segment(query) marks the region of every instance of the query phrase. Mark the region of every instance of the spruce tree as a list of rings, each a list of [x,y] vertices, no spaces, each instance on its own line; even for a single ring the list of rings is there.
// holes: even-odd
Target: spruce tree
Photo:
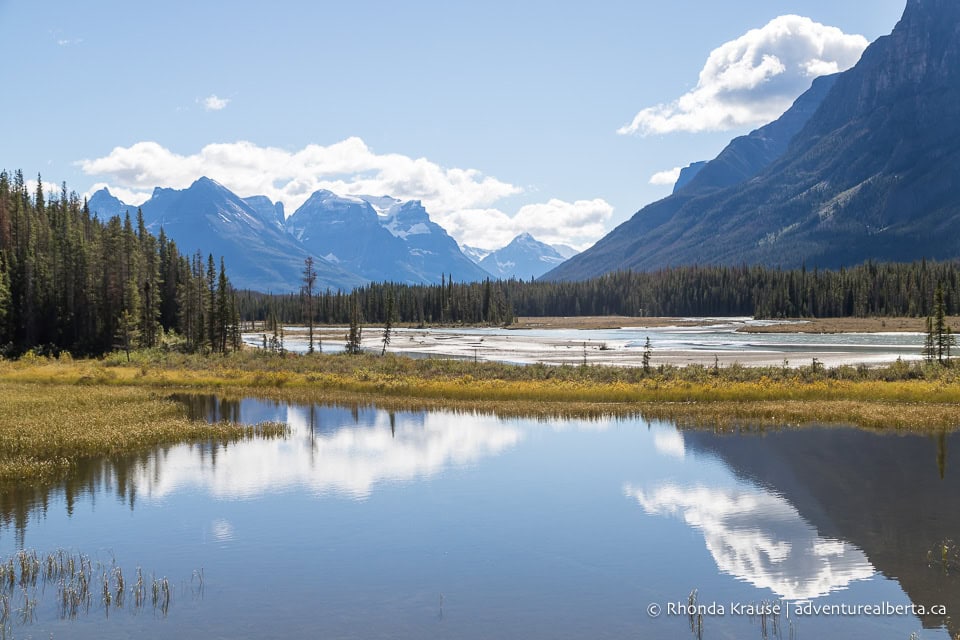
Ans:
[[[313,290],[317,276],[314,266],[314,261],[312,256],[308,256],[305,260],[303,272],[303,291],[305,298],[305,314],[308,325],[308,353],[314,353],[314,321],[313,298]]]
[[[381,356],[385,355],[386,350],[391,341],[392,326],[395,313],[394,305],[395,306],[394,296],[392,288],[388,290],[385,307],[385,316]]]
[[[362,336],[362,330],[359,306],[354,295],[350,314],[349,330],[347,336],[346,349],[346,353],[353,355],[361,354]]]

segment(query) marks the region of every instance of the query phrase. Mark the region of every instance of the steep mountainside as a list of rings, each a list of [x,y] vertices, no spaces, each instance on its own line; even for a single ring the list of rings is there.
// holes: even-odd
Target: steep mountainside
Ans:
[[[563,256],[555,249],[549,245],[538,241],[526,232],[514,238],[508,245],[484,257],[478,264],[488,272],[501,279],[508,279],[512,278],[526,280],[539,277],[565,260]]]
[[[770,148],[771,160],[751,178],[752,165],[731,160],[733,143],[676,194],[643,209],[591,248],[547,275],[551,279],[581,279],[619,268],[650,269],[688,263],[761,263],[770,265],[835,267],[873,260],[947,259],[960,255],[960,183],[955,178],[960,162],[960,3],[953,0],[909,0],[903,16],[891,35],[879,39],[868,48],[856,66],[832,79],[833,85],[781,154]],[[803,119],[809,91],[780,119],[763,129]],[[821,79],[810,90],[823,89]]]
[[[286,222],[286,229],[312,252],[349,271],[373,281],[421,282],[415,272],[405,263],[408,253],[406,244],[382,226],[377,213],[369,203],[354,197],[341,197],[325,189],[314,193]]]
[[[112,195],[105,186],[94,193],[89,199],[87,203],[90,211],[96,214],[102,220],[107,220],[115,216],[119,216],[122,218],[125,214],[129,213],[132,219],[135,219],[137,207],[124,203],[118,198]]]
[[[190,254],[198,250],[205,256],[209,253],[224,257],[231,280],[238,287],[281,293],[299,290],[304,261],[310,253],[271,220],[252,208],[243,200],[212,179],[202,177],[185,190],[156,189],[152,198],[141,206],[148,228],[156,234],[162,226],[167,236],[176,242],[182,253]],[[322,259],[317,259],[315,266],[318,274],[317,286],[323,288],[351,288],[365,281]]]
[[[274,203],[266,196],[252,196],[242,199],[245,203],[259,215],[261,219],[281,229],[285,229],[285,213],[283,203],[280,202]]]
[[[358,196],[377,208],[381,225],[393,235],[405,243],[407,254],[404,262],[417,276],[418,282],[439,283],[443,273],[458,281],[479,281],[488,278],[489,274],[464,255],[454,239],[439,225],[433,222],[420,201],[401,201],[385,197]]]

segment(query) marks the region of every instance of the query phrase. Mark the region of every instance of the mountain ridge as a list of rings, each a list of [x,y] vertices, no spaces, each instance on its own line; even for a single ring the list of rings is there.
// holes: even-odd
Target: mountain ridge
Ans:
[[[856,66],[834,77],[832,85],[783,152],[755,175],[730,185],[708,183],[710,163],[676,194],[645,207],[587,251],[547,274],[548,279],[580,279],[623,268],[647,270],[684,264],[725,264],[752,263],[788,267],[811,266],[831,268],[857,264],[870,259],[896,261],[955,258],[960,252],[960,187],[953,178],[960,160],[960,4],[943,0],[908,0],[903,16],[891,33],[871,43]]]

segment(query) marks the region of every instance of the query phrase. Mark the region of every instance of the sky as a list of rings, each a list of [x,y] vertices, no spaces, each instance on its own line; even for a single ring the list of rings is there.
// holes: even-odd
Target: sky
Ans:
[[[647,204],[668,195],[680,167],[713,157],[733,138],[776,118],[818,75],[853,66],[867,43],[892,31],[906,0],[732,0],[722,3],[687,0],[563,2],[486,0],[481,3],[419,2],[222,2],[0,1],[0,50],[6,63],[0,111],[0,166],[87,195],[103,186],[131,205],[144,201],[155,186],[183,188],[205,174],[245,197],[262,194],[284,203],[289,216],[315,189],[422,200],[432,216],[462,244],[493,249],[525,230],[543,241],[585,248]]]

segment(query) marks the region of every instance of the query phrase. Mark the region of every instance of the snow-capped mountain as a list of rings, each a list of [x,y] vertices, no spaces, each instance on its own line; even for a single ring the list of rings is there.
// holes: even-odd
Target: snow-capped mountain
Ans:
[[[410,283],[439,283],[444,274],[460,281],[481,280],[490,276],[463,255],[456,243],[443,228],[433,222],[419,201],[404,202],[388,196],[339,196],[326,189],[314,193],[287,221],[287,230],[313,252],[326,258],[344,268],[371,280]]]
[[[266,196],[259,195],[243,198],[243,201],[255,211],[265,221],[275,225],[281,230],[285,230],[285,222],[286,218],[283,203],[280,202],[274,203]]]
[[[186,189],[156,188],[150,199],[140,205],[148,228],[156,234],[162,228],[184,254],[201,253],[224,257],[233,283],[236,287],[277,292],[297,291],[301,284],[304,259],[313,255],[318,274],[317,287],[349,289],[370,281],[388,281],[412,284],[437,283],[445,276],[457,281],[480,281],[490,277],[536,277],[564,260],[564,254],[524,233],[498,252],[469,248],[473,261],[443,228],[432,220],[420,201],[403,201],[387,196],[340,196],[324,189],[314,193],[286,220],[283,205],[263,196],[240,197],[205,176]],[[87,205],[103,219],[127,213],[134,215],[138,207],[125,204],[104,188],[93,194]]]
[[[347,270],[373,281],[421,282],[420,278],[405,262],[408,252],[403,240],[394,236],[382,225],[378,213],[368,202],[356,197],[343,197],[326,190],[321,190],[312,194],[304,204],[300,206],[286,222],[286,230],[312,252]]]
[[[150,199],[141,205],[145,221],[151,232],[156,233],[163,228],[167,236],[175,241],[181,253],[189,255],[199,250],[205,257],[208,253],[224,257],[231,280],[236,287],[278,292],[298,291],[300,285],[304,261],[310,253],[271,219],[254,209],[245,201],[215,181],[203,176],[185,190],[157,188]],[[317,287],[349,289],[364,283],[363,279],[316,256]],[[97,192],[87,205],[101,216],[113,216],[115,203],[108,198],[109,194]],[[132,212],[136,207],[125,206]]]
[[[478,264],[496,277],[505,279],[514,278],[525,280],[538,277],[565,261],[566,258],[553,247],[545,243],[538,241],[528,233],[524,233],[517,236],[506,246],[485,256]]]
[[[472,261],[477,264],[488,255],[493,252],[493,250],[485,249],[468,245],[460,245],[462,253]]]

